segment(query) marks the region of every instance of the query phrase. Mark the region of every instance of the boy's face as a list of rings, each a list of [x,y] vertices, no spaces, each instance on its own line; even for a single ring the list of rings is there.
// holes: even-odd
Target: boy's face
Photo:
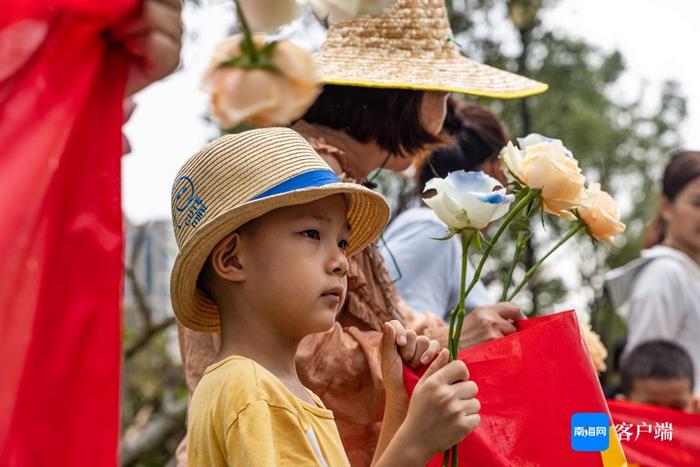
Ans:
[[[693,411],[693,400],[691,388],[691,381],[687,378],[664,379],[650,378],[644,379],[634,379],[632,386],[632,390],[626,399],[632,402],[642,403],[652,405],[689,412]]]
[[[298,340],[311,333],[327,331],[335,321],[335,317],[344,301],[347,289],[347,272],[349,265],[345,250],[349,236],[349,227],[346,220],[346,203],[343,195],[335,195],[306,204],[277,209],[256,220],[250,232],[241,235],[242,256],[248,259],[245,263],[246,279],[242,285],[251,308],[259,312],[272,329],[283,329],[285,334]]]

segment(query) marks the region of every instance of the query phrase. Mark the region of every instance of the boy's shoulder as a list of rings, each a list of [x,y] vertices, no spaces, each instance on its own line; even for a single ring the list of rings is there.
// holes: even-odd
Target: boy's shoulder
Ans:
[[[237,413],[255,401],[266,401],[268,405],[291,408],[296,405],[294,398],[283,384],[270,372],[252,359],[239,356],[231,356],[208,367],[205,372],[195,391],[193,398],[200,396],[202,400],[212,402],[216,400],[218,404],[225,403],[227,413]]]

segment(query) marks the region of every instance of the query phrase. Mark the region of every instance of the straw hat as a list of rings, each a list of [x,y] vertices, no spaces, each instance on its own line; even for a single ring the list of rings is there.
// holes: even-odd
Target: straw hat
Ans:
[[[203,265],[215,245],[223,238],[245,223],[277,208],[308,203],[335,194],[344,193],[348,202],[347,219],[351,227],[348,250],[348,256],[359,251],[378,237],[388,221],[390,208],[382,196],[358,184],[342,183],[324,161],[298,133],[286,128],[265,128],[221,137],[208,144],[186,162],[175,179],[171,197],[173,225],[179,251],[171,276],[171,298],[174,311],[181,324],[195,331],[214,332],[219,330],[219,314],[215,303],[197,288],[197,280]]]
[[[326,40],[315,57],[323,83],[352,86],[456,92],[498,98],[518,98],[543,92],[549,88],[546,84],[476,62],[462,56],[454,43],[444,0],[396,0],[391,7],[376,15],[358,17],[330,25]]]

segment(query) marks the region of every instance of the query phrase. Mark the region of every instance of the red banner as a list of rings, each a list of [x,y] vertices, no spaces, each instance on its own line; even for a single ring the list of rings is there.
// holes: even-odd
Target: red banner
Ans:
[[[519,331],[508,336],[461,351],[458,357],[467,364],[471,379],[477,383],[479,390],[477,397],[481,403],[481,426],[459,443],[459,466],[595,466],[625,466],[625,460],[614,432],[609,426],[609,448],[603,452],[577,452],[572,449],[572,416],[576,413],[608,413],[605,398],[581,336],[575,313],[570,311],[516,322]],[[403,374],[410,394],[419,377],[406,367]],[[442,466],[442,455],[434,457],[429,465]]]
[[[0,209],[0,251],[2,278],[0,287],[0,458],[3,466],[116,466],[119,433],[120,307],[122,276],[122,221],[120,201],[120,172],[122,105],[126,66],[122,56],[109,50],[102,33],[136,5],[136,0],[80,0],[30,1],[13,0],[3,2],[0,17]]]
[[[617,401],[607,401],[623,449],[630,464],[647,467],[688,467],[700,465],[700,415],[687,413],[648,405]]]

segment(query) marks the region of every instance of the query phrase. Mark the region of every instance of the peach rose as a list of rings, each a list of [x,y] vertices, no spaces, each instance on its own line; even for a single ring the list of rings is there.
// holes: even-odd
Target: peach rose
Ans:
[[[239,0],[244,14],[250,28],[253,32],[266,32],[270,33],[282,26],[293,21],[302,14],[304,7],[301,2],[294,0]]]
[[[242,54],[240,46],[243,36],[237,35],[226,39],[215,48],[213,57],[202,81],[202,89],[210,94],[212,113],[222,128],[231,128],[243,122],[259,126],[285,125],[302,116],[314,101],[320,92],[320,86],[311,57],[307,52],[288,41],[281,40],[277,43],[271,56],[271,61],[279,71],[257,68],[245,68],[221,64]],[[261,35],[254,35],[253,39],[258,51],[265,45],[265,38]]]
[[[542,189],[541,195],[544,208],[547,212],[572,221],[575,217],[568,211],[584,202],[585,198],[585,191],[584,187],[585,179],[576,160],[560,141],[533,134],[523,139],[519,139],[520,149],[510,143],[502,150],[500,156],[511,176],[519,183],[527,187]]]
[[[620,213],[617,205],[613,198],[606,192],[600,189],[600,184],[596,183],[592,183],[586,191],[587,198],[583,206],[578,207],[576,210],[581,218],[586,224],[592,237],[611,243],[614,237],[625,230],[625,224],[620,221]]]

